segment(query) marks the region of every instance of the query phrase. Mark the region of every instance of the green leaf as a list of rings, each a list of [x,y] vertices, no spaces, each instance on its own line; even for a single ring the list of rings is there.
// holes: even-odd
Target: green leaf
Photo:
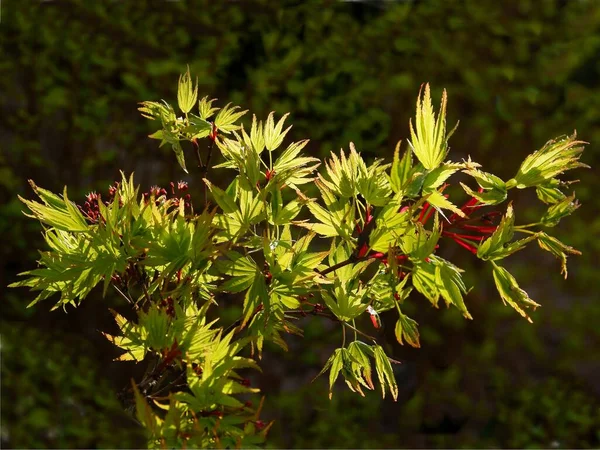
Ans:
[[[519,287],[514,277],[504,268],[492,261],[493,273],[494,280],[498,291],[505,305],[508,304],[531,323],[532,321],[525,311],[526,308],[533,308],[534,310],[541,305],[533,301],[524,290]]]
[[[220,110],[216,117],[214,122],[219,131],[226,133],[236,130],[241,127],[234,123],[239,120],[248,110],[236,111],[241,108],[238,106],[231,107],[231,103],[229,103]]]
[[[403,339],[411,346],[416,348],[420,348],[420,337],[418,329],[418,323],[404,314],[400,313],[399,318],[396,324],[395,329],[395,335],[398,342],[403,346]]]
[[[506,200],[507,194],[506,184],[498,177],[492,174],[474,169],[462,171],[474,177],[481,189],[484,189],[484,192],[476,192],[472,190],[464,184],[460,183],[463,188],[468,195],[476,199],[481,203],[488,205],[493,205],[501,203]]]
[[[412,260],[419,260],[421,261],[430,256],[433,252],[441,235],[441,229],[438,218],[436,216],[432,232],[427,230],[426,230],[421,223],[416,223],[413,229],[405,234],[401,239],[400,246],[404,254],[409,255]]]
[[[329,392],[329,399],[333,398],[332,397],[332,389],[335,382],[343,365],[342,354],[342,348],[337,348],[327,361],[322,370],[317,375],[313,380],[321,375],[331,368],[329,380],[330,387]]]
[[[277,149],[281,144],[285,136],[291,128],[291,125],[284,131],[282,131],[283,125],[289,113],[284,114],[275,126],[274,119],[274,112],[271,112],[268,117],[264,127],[264,142],[266,147],[268,151],[272,151]]]
[[[372,378],[372,371],[369,359],[369,355],[373,355],[372,349],[364,343],[360,341],[354,341],[348,345],[348,352],[354,360],[351,364],[352,370],[357,380],[365,387],[372,390],[374,389]]]
[[[423,190],[423,195],[427,194],[435,190],[441,186],[450,176],[458,171],[464,165],[459,163],[445,163],[427,173],[424,179],[422,188]]]
[[[141,394],[137,386],[132,379],[132,385],[134,393],[136,406],[136,411],[137,417],[139,421],[144,427],[148,429],[149,433],[154,434],[159,420],[155,414],[150,406]]]
[[[252,284],[245,297],[243,308],[243,320],[241,325],[242,329],[248,322],[258,307],[262,304],[266,314],[269,314],[269,295],[264,275],[260,272],[257,271]]]
[[[242,291],[248,288],[252,283],[257,273],[260,273],[259,269],[255,262],[247,256],[243,256],[236,252],[232,251],[227,253],[228,260],[219,260],[215,262],[215,265],[218,270],[225,275],[233,277],[221,286],[222,290],[233,293]]]
[[[581,255],[581,252],[563,243],[556,238],[543,232],[537,234],[538,243],[541,248],[551,253],[561,261],[561,273],[564,274],[564,278],[566,279],[568,274],[567,267],[567,253],[577,255]]]
[[[196,80],[196,84],[195,89],[191,79],[190,71],[188,66],[186,74],[180,75],[178,86],[178,100],[179,108],[186,114],[192,110],[196,103],[198,94],[198,80]]]
[[[576,132],[571,136],[562,136],[556,139],[548,141],[541,149],[528,156],[521,165],[515,178],[508,181],[508,187],[515,186],[520,189],[532,186],[544,185],[547,181],[568,170],[581,167],[588,168],[590,167],[578,161],[587,142],[576,140]]]
[[[399,157],[399,153],[401,141],[399,141],[395,149],[393,162],[390,174],[390,183],[395,193],[400,193],[408,182],[412,174],[412,152],[409,147],[405,151],[401,159]]]
[[[434,191],[427,195],[427,202],[435,208],[441,215],[445,217],[441,209],[447,209],[451,211],[461,217],[465,217],[464,211],[462,211],[443,196],[441,192],[437,191]]]
[[[559,202],[566,197],[564,193],[559,189],[561,182],[557,179],[550,179],[546,183],[536,186],[536,194],[538,198],[543,202],[547,204],[554,204]]]
[[[388,387],[394,400],[397,401],[398,395],[398,389],[391,365],[389,359],[381,346],[375,345],[373,348],[376,366],[376,370],[382,389],[382,397],[385,398],[385,393],[386,387]]]
[[[285,225],[290,223],[298,215],[302,208],[303,204],[297,200],[293,200],[286,205],[280,210],[274,218],[274,225]]]
[[[433,263],[422,262],[413,265],[412,276],[413,284],[417,291],[423,294],[436,308],[440,293],[436,280],[436,268]]]
[[[216,202],[223,211],[225,213],[236,213],[239,209],[234,200],[231,196],[224,191],[218,187],[214,185],[207,179],[203,177],[203,180],[208,187],[212,194]]]
[[[435,275],[437,287],[441,295],[445,300],[447,305],[451,304],[459,309],[465,318],[472,319],[472,317],[468,311],[464,302],[463,295],[467,293],[466,287],[459,273],[463,271],[446,260],[439,257],[431,257],[436,267]]]
[[[572,195],[549,207],[545,214],[541,217],[540,223],[544,226],[549,227],[553,227],[557,225],[561,219],[571,214],[581,206],[575,198],[575,192]]]
[[[212,106],[212,103],[217,100],[215,99],[208,100],[208,96],[205,96],[200,100],[199,105],[199,110],[200,118],[206,121],[217,111],[220,109]]]
[[[184,172],[188,173],[188,171],[186,167],[185,160],[184,152],[179,142],[180,141],[176,141],[172,143],[172,148],[176,155],[177,160],[179,164],[184,171]]]
[[[212,125],[204,119],[193,114],[190,114],[188,120],[189,118],[189,125],[183,130],[190,135],[189,138],[190,140],[203,138],[209,135],[212,129]]]
[[[499,225],[491,236],[480,244],[476,255],[481,259],[486,260],[500,259],[504,257],[506,248],[514,233],[514,216],[512,203],[509,203],[506,214],[502,219]]]
[[[18,197],[30,210],[33,214],[28,216],[33,217],[41,222],[60,230],[72,232],[81,232],[88,231],[89,227],[83,215],[68,199],[66,186],[64,189],[62,199],[46,190],[37,187],[33,181],[29,180],[31,186],[36,193],[44,203],[27,200],[18,195]]]
[[[429,84],[426,84],[423,97],[420,90],[417,102],[417,106],[415,126],[410,121],[411,139],[410,143],[415,154],[418,159],[429,172],[438,167],[446,157],[448,150],[446,131],[446,111],[447,95],[445,89],[443,93],[439,114],[436,120],[431,101],[430,90]]]

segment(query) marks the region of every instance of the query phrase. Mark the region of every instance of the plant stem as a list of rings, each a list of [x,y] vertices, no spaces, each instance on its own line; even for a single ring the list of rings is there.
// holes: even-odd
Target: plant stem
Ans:
[[[350,264],[363,261],[370,259],[376,259],[370,256],[366,256],[359,258],[355,258],[357,257],[350,256],[347,260],[343,261],[332,266],[322,271],[314,270],[317,272],[321,275],[323,276],[335,271],[349,264]]]

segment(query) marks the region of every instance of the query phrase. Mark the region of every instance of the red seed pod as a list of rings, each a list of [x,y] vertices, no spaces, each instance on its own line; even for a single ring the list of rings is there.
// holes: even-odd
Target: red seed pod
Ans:
[[[258,420],[254,422],[257,429],[258,430],[262,430],[266,425],[262,420]]]

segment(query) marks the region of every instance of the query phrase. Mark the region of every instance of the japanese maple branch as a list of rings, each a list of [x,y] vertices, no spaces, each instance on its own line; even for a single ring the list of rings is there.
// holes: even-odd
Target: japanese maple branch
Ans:
[[[316,272],[323,276],[335,271],[347,265],[371,259],[377,259],[372,256],[366,256],[358,258],[352,254],[348,259],[336,264],[321,271],[315,269]]]

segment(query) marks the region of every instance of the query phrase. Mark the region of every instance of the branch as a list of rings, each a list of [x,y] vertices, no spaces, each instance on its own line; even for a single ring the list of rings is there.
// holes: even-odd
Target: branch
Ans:
[[[325,269],[322,271],[315,269],[316,272],[323,276],[335,271],[347,265],[371,259],[377,259],[372,256],[366,256],[359,258],[356,257],[352,255],[346,260]]]

